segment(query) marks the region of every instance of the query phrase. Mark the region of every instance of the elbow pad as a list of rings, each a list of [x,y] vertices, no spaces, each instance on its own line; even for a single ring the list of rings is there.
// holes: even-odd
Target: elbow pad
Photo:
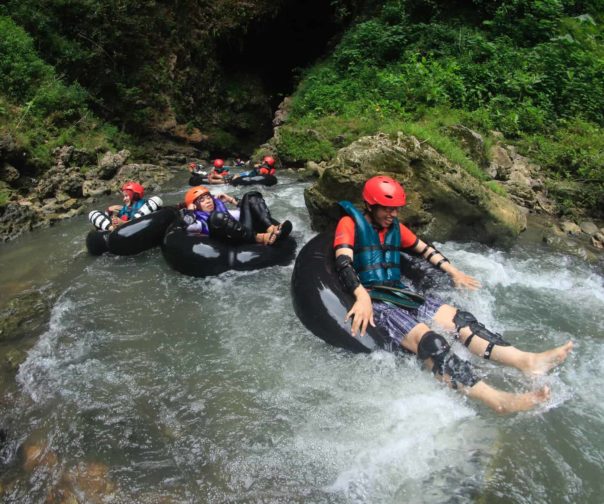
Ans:
[[[335,262],[335,268],[341,283],[346,291],[353,293],[356,288],[361,284],[359,277],[352,264],[352,260],[348,255],[342,254],[337,256]]]

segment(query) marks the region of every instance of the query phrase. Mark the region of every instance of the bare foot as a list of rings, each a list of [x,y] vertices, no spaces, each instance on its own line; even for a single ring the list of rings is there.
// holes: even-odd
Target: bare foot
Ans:
[[[545,402],[550,398],[551,393],[550,388],[546,386],[534,391],[523,393],[510,393],[494,389],[483,382],[480,382],[465,391],[467,395],[473,398],[482,400],[488,406],[500,414],[508,414],[523,411],[528,411]]]
[[[521,370],[527,373],[538,375],[542,375],[546,373],[551,369],[561,363],[567,358],[573,347],[573,341],[568,341],[563,345],[540,353],[530,354],[525,365],[521,367]]]
[[[257,243],[259,244],[266,245],[273,245],[275,242],[277,238],[277,234],[269,232],[265,233],[258,233],[255,238]]]

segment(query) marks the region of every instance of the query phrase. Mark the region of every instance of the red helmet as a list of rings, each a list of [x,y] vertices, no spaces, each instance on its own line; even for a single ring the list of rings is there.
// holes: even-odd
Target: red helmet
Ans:
[[[128,191],[130,192],[138,198],[135,199],[140,199],[142,198],[144,194],[144,190],[143,186],[138,183],[134,182],[126,182],[122,187],[121,191]]]
[[[196,201],[197,199],[205,194],[209,194],[210,192],[208,188],[204,186],[197,186],[188,190],[185,196],[185,205],[188,206]]]
[[[275,165],[275,161],[273,157],[271,156],[266,156],[263,158],[263,162],[267,164],[268,166],[272,167]]]
[[[220,159],[215,159],[213,163],[214,167],[217,168],[222,168],[224,165],[224,160]]]
[[[376,176],[368,179],[364,186],[362,195],[365,202],[369,205],[379,205],[387,207],[398,207],[406,205],[406,195],[403,187],[396,181],[390,177],[382,176]]]

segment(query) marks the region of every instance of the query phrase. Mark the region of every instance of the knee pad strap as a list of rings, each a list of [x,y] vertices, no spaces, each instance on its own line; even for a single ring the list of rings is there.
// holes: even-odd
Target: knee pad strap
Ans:
[[[469,327],[471,333],[465,341],[464,344],[468,348],[474,336],[478,336],[487,341],[488,345],[482,357],[488,360],[490,358],[494,345],[505,346],[511,346],[508,342],[504,340],[500,334],[493,332],[486,328],[483,324],[479,323],[472,313],[465,311],[458,310],[454,316],[453,321],[458,332],[464,327]]]

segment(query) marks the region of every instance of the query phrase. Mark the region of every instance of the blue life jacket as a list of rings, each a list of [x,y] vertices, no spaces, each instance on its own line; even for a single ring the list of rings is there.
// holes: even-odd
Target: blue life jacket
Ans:
[[[147,199],[139,199],[130,206],[124,205],[120,210],[117,217],[127,216],[128,220],[131,220],[136,212],[146,203]]]
[[[342,201],[338,203],[355,222],[355,237],[353,265],[359,276],[361,283],[366,287],[382,285],[399,288],[406,288],[400,279],[401,275],[400,267],[401,259],[400,249],[401,243],[400,226],[396,217],[386,233],[384,244],[381,244],[378,233],[359,210],[350,201]]]

